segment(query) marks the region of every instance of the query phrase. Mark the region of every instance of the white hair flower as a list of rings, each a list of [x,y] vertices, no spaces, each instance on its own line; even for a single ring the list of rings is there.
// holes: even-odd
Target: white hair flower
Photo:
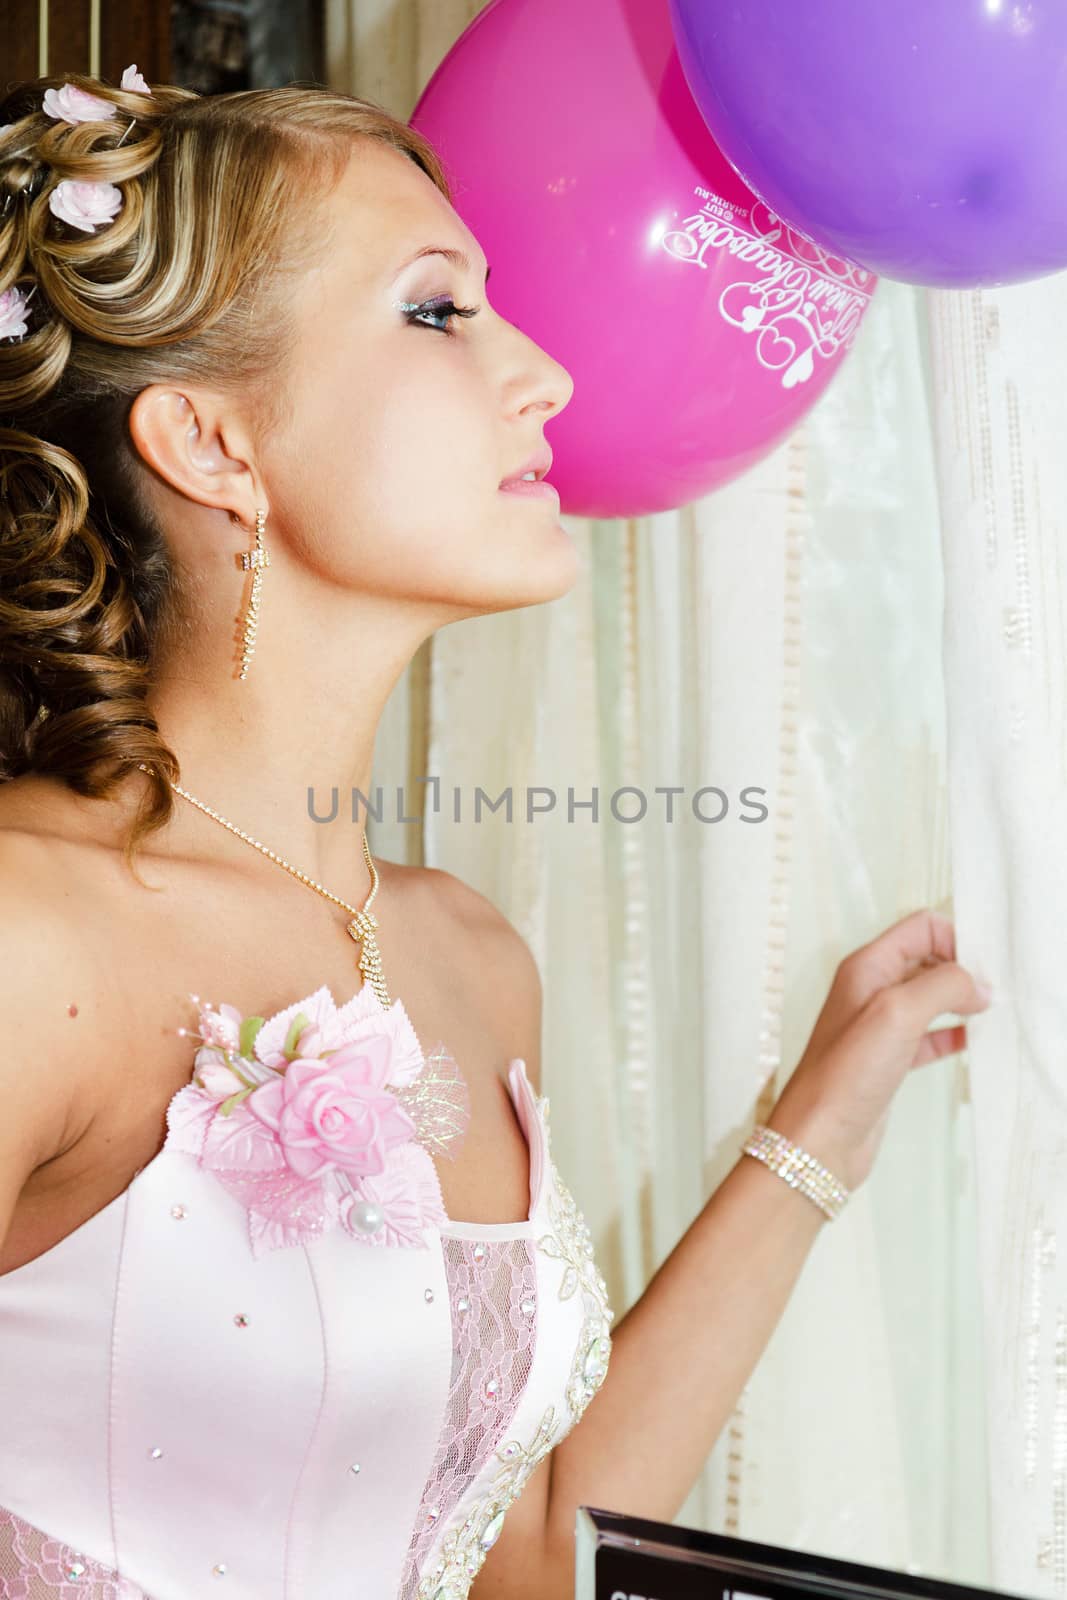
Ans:
[[[138,71],[135,63],[126,67],[121,75],[120,85],[123,89],[131,91],[145,93],[150,95],[151,91],[145,79]]]
[[[117,113],[115,105],[67,82],[59,90],[48,88],[43,95],[42,108],[50,117],[73,124],[89,121],[111,118]]]
[[[21,337],[29,330],[26,315],[27,297],[14,285],[0,295],[0,338]]]
[[[88,182],[62,179],[49,194],[49,208],[54,215],[83,231],[93,233],[98,225],[112,220],[123,205],[123,195],[118,187],[106,182]]]

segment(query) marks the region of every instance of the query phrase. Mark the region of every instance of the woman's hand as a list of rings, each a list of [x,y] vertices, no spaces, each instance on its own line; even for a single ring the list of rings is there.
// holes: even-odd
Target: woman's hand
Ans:
[[[948,917],[923,909],[908,916],[842,960],[802,1058],[767,1119],[767,1125],[806,1148],[852,1190],[867,1177],[884,1134],[893,1096],[911,1069],[966,1047],[967,1027],[962,1023],[927,1032],[930,1022],[941,1013],[971,1014],[987,1007],[991,997],[955,959],[955,930]]]

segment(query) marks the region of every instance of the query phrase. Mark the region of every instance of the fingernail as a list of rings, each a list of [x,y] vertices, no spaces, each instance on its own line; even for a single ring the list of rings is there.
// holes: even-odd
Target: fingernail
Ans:
[[[992,987],[988,983],[981,981],[976,981],[976,990],[979,997],[983,1004],[987,1005],[991,1003],[993,995]]]

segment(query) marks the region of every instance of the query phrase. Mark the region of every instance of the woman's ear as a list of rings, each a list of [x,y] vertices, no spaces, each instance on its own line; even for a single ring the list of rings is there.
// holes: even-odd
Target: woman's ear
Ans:
[[[207,392],[152,384],[137,394],[129,413],[130,436],[139,454],[162,480],[188,498],[211,507],[230,511],[247,524],[254,522],[256,505],[263,502],[257,491],[247,442],[242,436],[239,425],[226,415],[222,399]]]

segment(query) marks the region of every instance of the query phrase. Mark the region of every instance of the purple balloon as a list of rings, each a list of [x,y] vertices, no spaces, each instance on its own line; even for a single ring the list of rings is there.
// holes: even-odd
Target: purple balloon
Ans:
[[[1035,279],[1067,267],[1067,2],[1061,0],[819,0],[669,0],[677,51],[691,92],[714,139],[745,183],[803,236],[884,277],[934,287],[996,286]]]

